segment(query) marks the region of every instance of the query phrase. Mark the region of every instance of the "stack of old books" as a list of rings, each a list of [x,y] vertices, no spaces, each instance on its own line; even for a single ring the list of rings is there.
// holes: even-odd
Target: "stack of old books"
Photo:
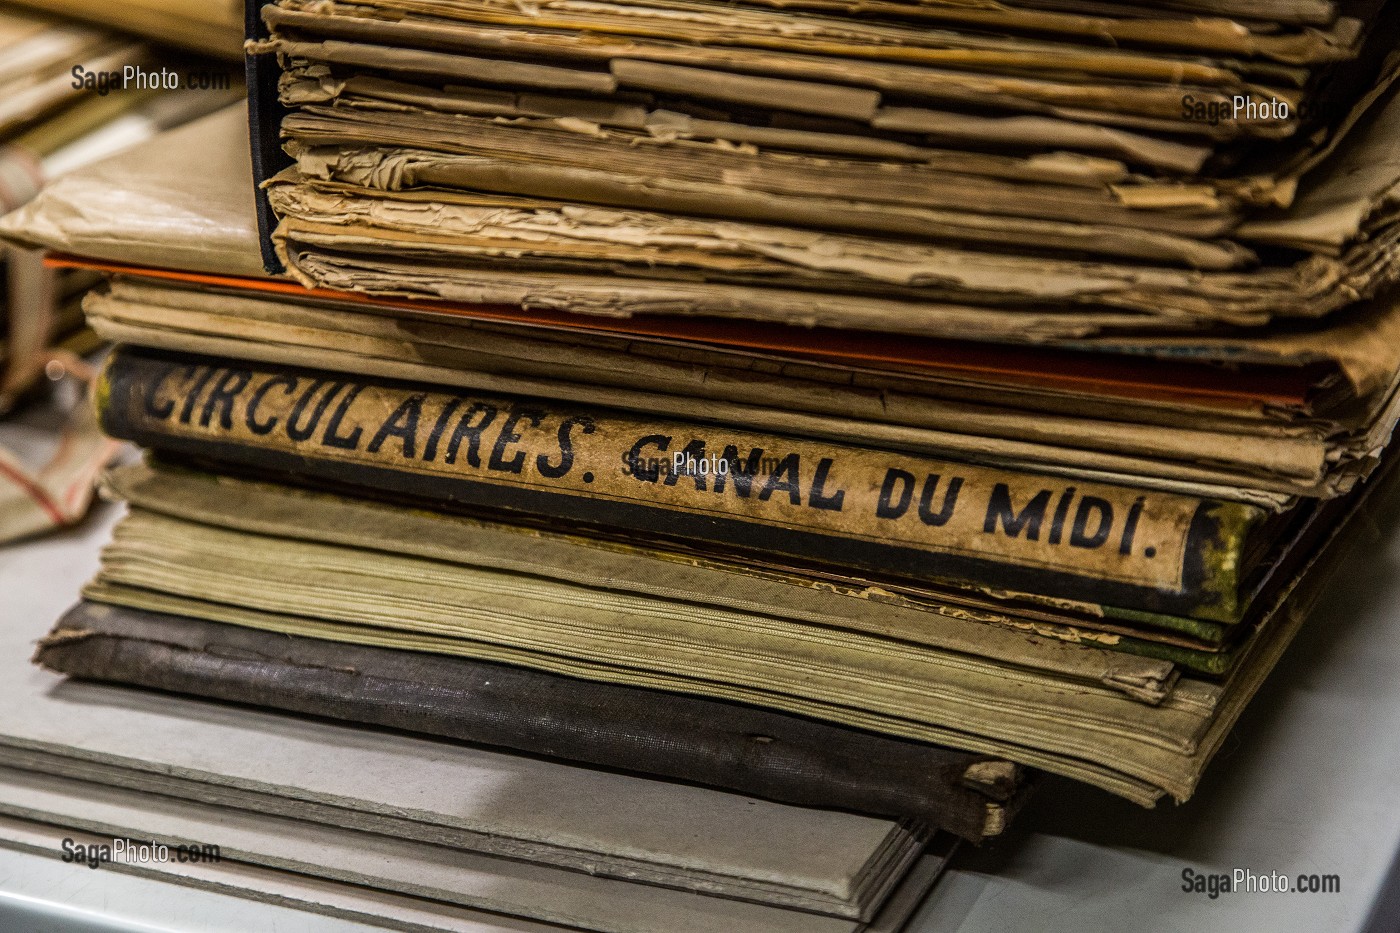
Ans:
[[[0,736],[0,846],[398,928],[471,931],[664,930],[845,933],[899,927],[941,871],[954,836],[933,834],[942,823],[973,839],[1000,830],[1019,784],[1013,765],[684,696],[662,705],[625,691],[506,667],[368,648],[357,650],[300,639],[237,641],[241,631],[86,604],[44,648],[54,665],[87,665],[92,679],[120,679],[121,664],[159,668],[163,686],[179,690],[180,669],[216,694],[221,679],[236,699],[354,722],[354,726],[99,685],[67,682],[28,663],[56,608],[32,612],[51,598],[71,600],[62,583],[89,557],[68,543],[8,550],[0,568],[10,598],[0,645],[7,714]],[[34,207],[36,237],[74,229],[104,242],[89,257],[130,250],[150,264],[247,272],[235,252],[206,266],[189,256],[218,253],[229,225],[218,200],[231,204],[235,231],[251,193],[244,136],[205,138],[207,123],[157,140],[114,162],[85,165],[243,96],[225,69],[80,26],[0,11],[7,147],[0,150],[0,196],[17,208],[51,180],[62,190]],[[56,437],[54,461],[33,477],[0,455],[0,537],[76,519],[113,444],[93,429]],[[48,351],[58,319],[35,295],[68,297],[66,324],[82,323],[77,297],[101,279],[98,271],[17,252],[9,268],[9,359],[31,379],[45,364],[77,367],[91,340]],[[75,12],[216,50],[230,34],[198,28],[227,11],[184,0],[133,5],[59,4]],[[480,743],[620,765],[744,786],[768,799],[487,750]],[[255,691],[280,679],[289,693],[263,702]],[[126,68],[163,76],[159,87],[128,78]],[[111,480],[142,483],[141,469],[126,469]],[[172,181],[187,184],[173,199],[161,200]],[[474,738],[476,746],[421,737]]]
[[[587,314],[688,313],[994,341],[1068,338],[1128,328],[1144,332],[1322,317],[1391,280],[1383,169],[1359,180],[1331,155],[1394,80],[1397,15],[1384,2],[1243,4],[1239,16],[1198,16],[1218,4],[1012,4],[989,11],[958,3],[887,3],[844,15],[843,3],[724,3],[672,0],[609,3],[377,0],[349,4],[278,0],[261,13],[272,34],[253,48],[281,59],[280,98],[292,111],[275,127],[295,164],[270,182],[280,253],[301,280],[349,290],[517,303]],[[1298,200],[1297,185],[1322,165],[1353,211],[1317,219],[1318,198]]]
[[[1400,111],[1395,3],[909,4],[373,0],[350,4],[280,0],[258,11],[252,145],[264,228],[258,231],[243,112],[225,113],[58,186],[4,223],[7,234],[112,276],[84,305],[97,332],[118,344],[98,385],[103,425],[155,454],[106,482],[130,506],[82,603],[46,638],[37,660],[64,673],[451,737],[814,805],[911,818],[974,839],[997,833],[1016,806],[1024,765],[1088,782],[1144,804],[1186,797],[1297,629],[1357,515],[1386,490],[1400,376],[1400,305],[1385,291],[1400,271]]]
[[[50,619],[11,627],[0,661],[12,664],[9,724],[0,730],[0,844],[58,854],[54,826],[93,853],[113,838],[218,846],[219,863],[110,865],[331,914],[430,929],[656,931],[849,931],[898,929],[939,875],[955,836],[978,840],[1000,832],[1024,794],[1021,770],[998,756],[943,748],[767,708],[615,677],[568,648],[550,665],[524,665],[451,621],[462,612],[525,637],[550,634],[553,611],[581,613],[624,652],[629,638],[611,619],[664,620],[680,591],[714,578],[703,562],[691,568],[609,541],[276,484],[223,463],[165,456],[109,473],[107,488],[130,505],[117,534],[141,551],[145,534],[174,532],[185,557],[212,546],[217,568],[188,588],[105,582],[137,597],[106,599],[95,589],[44,638]],[[244,115],[240,106],[58,181],[7,224],[106,269],[142,268],[113,280],[182,296],[239,300],[241,286],[279,287],[232,275],[258,269]],[[294,574],[326,612],[287,612],[252,593],[220,603],[265,556]],[[376,616],[398,599],[409,627],[350,624],[367,638],[342,639],[330,619],[356,606]],[[39,661],[54,671],[227,701],[222,705],[59,678],[28,666],[26,645],[40,638]],[[294,420],[318,433],[336,408],[312,400]],[[363,572],[410,587],[385,603]],[[254,581],[264,596],[296,590],[271,577]],[[247,614],[248,625],[200,610],[220,605]],[[757,617],[741,603],[715,620]],[[102,560],[114,570],[122,561],[115,539]],[[100,409],[113,401],[105,377],[96,389]],[[158,350],[118,347],[109,367],[133,354]],[[289,519],[308,533],[286,537]]]

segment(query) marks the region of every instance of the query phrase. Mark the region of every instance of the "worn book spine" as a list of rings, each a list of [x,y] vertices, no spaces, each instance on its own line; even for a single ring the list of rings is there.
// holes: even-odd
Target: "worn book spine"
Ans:
[[[780,554],[796,562],[855,568],[872,576],[1012,591],[1233,623],[1241,613],[1242,560],[1250,534],[1266,517],[1259,508],[1150,490],[1084,482],[696,423],[647,420],[605,410],[569,409],[530,399],[482,396],[423,385],[122,347],[110,356],[95,394],[106,431],[157,450],[311,483],[335,485],[445,508],[468,508],[692,545],[741,557],[746,553]]]
[[[837,808],[918,821],[975,841],[1000,833],[1029,790],[1023,769],[1004,760],[886,736],[735,703],[577,679],[489,662],[279,635],[229,625],[84,601],[70,610],[39,646],[34,662],[69,676],[140,686],[451,738],[600,766],[699,783],[797,805]]]

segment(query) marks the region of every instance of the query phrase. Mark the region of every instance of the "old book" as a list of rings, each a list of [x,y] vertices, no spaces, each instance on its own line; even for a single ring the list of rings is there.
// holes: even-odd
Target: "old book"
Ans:
[[[129,684],[431,734],[713,786],[805,806],[834,807],[914,819],[977,841],[1001,831],[1022,797],[1019,769],[1007,763],[734,704],[549,675],[543,672],[478,661],[285,636],[270,638],[255,630],[84,602],[68,613],[41,644],[34,661],[49,669],[73,677]]]
[[[251,185],[248,165],[235,155],[246,142],[245,114],[231,111],[209,122],[96,169],[63,178],[34,204],[5,220],[10,234],[28,243],[108,261],[220,274],[256,275],[260,269],[255,219],[244,186]],[[659,294],[656,283],[611,278],[605,285],[583,287],[581,280],[548,273],[516,274],[496,267],[472,274],[479,286],[453,292],[463,300],[439,309],[441,313],[472,316],[473,301],[509,301],[533,319],[572,320],[575,327],[628,328],[646,332],[704,327],[703,319],[685,320],[686,304],[670,301],[648,304],[648,313],[620,323],[616,317],[578,314],[588,310],[616,311],[616,307],[597,303],[628,295]],[[1118,348],[1118,352],[1153,352],[1176,359],[1238,359],[1241,353],[1279,358],[1268,346],[1276,335],[1244,333],[1216,337],[1194,336],[1127,340],[1117,337],[1092,341],[1091,348]],[[994,308],[960,310],[939,333],[963,339],[1046,342],[1066,319],[1063,307],[1050,316],[1020,311],[1012,318],[999,317]],[[725,307],[732,311],[755,307],[754,301],[782,301],[793,313],[784,319],[808,325],[822,321],[809,297],[783,296],[782,289],[723,286],[734,290]],[[1333,339],[1324,327],[1300,328],[1315,338],[1287,337],[1293,356],[1327,357]],[[1061,342],[1086,347],[1081,337],[1097,328],[1082,321],[1060,332]],[[838,342],[831,332],[809,342],[818,346],[859,344],[862,338],[847,330]],[[669,283],[672,298],[682,298],[697,286]],[[920,321],[932,323],[937,305],[920,304]],[[898,319],[881,314],[869,320],[882,328]],[[713,332],[744,333],[737,322]],[[171,158],[179,158],[187,168],[169,172]],[[908,304],[885,306],[885,311],[904,313]],[[200,177],[197,193],[185,181]],[[799,336],[806,328],[778,328]],[[670,317],[649,319],[651,312],[665,312]],[[113,197],[118,191],[126,193],[119,204]],[[452,275],[467,274],[460,266]]]
[[[310,88],[284,91],[286,102],[303,107],[283,123],[299,167],[274,179],[273,204],[294,225],[327,233],[339,227],[351,246],[356,232],[382,238],[399,251],[455,253],[460,259],[587,271],[589,264],[638,277],[648,260],[674,277],[702,275],[715,282],[753,283],[888,297],[1029,307],[1056,299],[1053,287],[1078,274],[1086,280],[1064,296],[1083,309],[1248,317],[1254,296],[1238,289],[1248,281],[1266,282],[1281,276],[1194,276],[1172,265],[1184,263],[1223,272],[1257,261],[1251,245],[1278,244],[1277,216],[1228,242],[1239,221],[1212,220],[1204,207],[1182,212],[1188,195],[1178,182],[1163,203],[1179,213],[1153,217],[1154,196],[1133,192],[1132,181],[1091,159],[1078,164],[1060,154],[1027,158],[912,148],[901,161],[879,160],[879,151],[824,152],[804,166],[779,140],[737,137],[750,145],[704,146],[701,125],[724,125],[631,103],[592,107],[547,95],[452,87],[448,93],[359,76],[309,81]],[[1387,83],[1400,63],[1398,58],[1344,120],[1325,148],[1274,184],[1289,191],[1277,204],[1260,193],[1258,180],[1243,186],[1286,217],[1308,208],[1296,201],[1304,168],[1328,165],[1300,188],[1337,188],[1335,160],[1387,144],[1350,138],[1387,124]],[[1059,234],[1058,248],[1090,252],[1113,250],[1152,266],[1047,259],[1041,236]],[[1191,301],[1187,281],[1210,286],[1216,310]],[[625,177],[655,175],[647,191],[627,192]],[[830,190],[816,193],[800,186],[800,177],[824,177]],[[1378,165],[1365,170],[1382,186],[1393,173]],[[869,203],[852,200],[849,185],[859,179]],[[1294,269],[1301,281],[1320,271],[1314,262]],[[822,207],[842,205],[841,219],[823,219]],[[998,268],[1001,278],[978,282],[978,272]],[[1005,214],[1020,212],[1021,228],[1010,229]],[[958,242],[939,249],[936,241],[951,234]]]
[[[1065,120],[1142,128],[1227,139],[1239,135],[1288,136],[1303,122],[1296,111],[1259,124],[1190,126],[1180,104],[1183,91],[1210,100],[1234,92],[1279,92],[1293,105],[1314,89],[1309,79],[1358,54],[1366,33],[1376,25],[1379,4],[1355,5],[1329,53],[1294,59],[1292,68],[1186,50],[1167,40],[1153,49],[1092,45],[916,24],[874,9],[857,18],[746,4],[738,8],[694,0],[587,6],[557,1],[526,12],[493,3],[369,2],[326,5],[286,0],[262,8],[276,49],[288,59],[304,58],[423,78],[448,72],[461,81],[583,91],[605,98],[623,89],[670,93],[672,102],[700,97],[715,106],[744,103],[759,114],[788,110],[886,126],[883,112],[990,103],[998,110],[1052,114]],[[787,85],[790,98],[755,93]],[[528,64],[543,56],[553,59],[550,69]],[[668,17],[668,30],[655,28],[658,16]],[[866,128],[858,126],[840,130],[853,137]],[[482,66],[495,61],[494,76]]]
[[[196,524],[454,562],[609,591],[764,616],[848,633],[881,636],[919,646],[931,656],[953,664],[997,662],[1117,691],[1147,703],[1159,703],[1174,687],[1177,675],[1171,662],[1126,656],[1118,650],[1124,632],[1168,644],[1191,644],[1190,636],[1124,623],[1115,628],[1092,606],[1077,612],[1063,601],[1039,602],[1004,591],[980,596],[948,589],[899,587],[837,572],[819,574],[783,567],[760,557],[733,560],[689,550],[667,550],[649,542],[619,541],[416,509],[295,487],[180,469],[164,463],[117,468],[104,477],[104,494],[142,511]],[[1198,626],[1225,632],[1229,627],[1201,622]],[[299,516],[294,527],[284,521],[287,514]],[[1045,640],[1027,639],[1026,631],[1034,631]],[[1218,633],[1207,651],[1226,638]]]
[[[946,587],[912,585],[834,568],[821,571],[759,555],[731,557],[633,540],[614,542],[596,537],[424,511],[275,484],[204,474],[163,464],[114,469],[104,477],[104,495],[158,514],[232,528],[377,550],[390,540],[394,551],[447,560],[465,559],[493,568],[646,595],[664,595],[683,602],[749,611],[851,631],[892,637],[933,649],[971,655],[1115,689],[1146,702],[1158,702],[1172,690],[1177,669],[1227,674],[1263,613],[1259,606],[1235,625],[1042,598],[1001,589],[980,592]],[[1315,509],[1272,576],[1286,579],[1293,562],[1342,505]],[[294,529],[281,519],[286,513],[299,516]]]
[[[1117,690],[1145,702],[1158,703],[1173,690],[1178,671],[1223,675],[1242,659],[1253,631],[1267,616],[1261,604],[1234,625],[1041,598],[1000,589],[981,593],[944,587],[905,585],[844,571],[794,567],[757,555],[736,560],[687,549],[672,550],[421,511],[226,476],[204,475],[162,464],[158,468],[131,466],[107,474],[104,493],[141,509],[184,520],[270,534],[473,563],[508,571],[644,595],[662,595],[690,604],[709,605],[897,639],[940,652],[955,652]],[[1315,510],[1273,570],[1273,581],[1284,580],[1343,506],[1335,505]],[[281,518],[288,513],[299,516],[294,528]]]
[[[859,567],[897,578],[987,586],[1226,622],[1239,620],[1263,570],[1258,561],[1290,520],[1251,506],[1103,484],[1070,484],[1054,478],[681,422],[650,421],[600,410],[554,410],[527,400],[442,392],[428,386],[371,381],[320,371],[248,366],[236,361],[179,357],[127,348],[116,351],[104,368],[96,394],[107,432],[156,449],[429,502],[582,523],[746,552],[770,551],[820,563]]]
[[[531,578],[480,565],[468,555],[454,561],[428,561],[386,549],[374,551],[177,520],[137,510],[119,527],[87,596],[101,601],[253,625],[298,634],[356,640],[354,629],[373,644],[412,649],[429,642],[437,650],[534,666],[572,675],[696,693],[698,680],[713,681],[720,694],[699,686],[699,692],[743,700],[746,693],[790,692],[816,702],[876,710],[886,719],[928,720],[1015,735],[1021,713],[1070,723],[1081,704],[1095,709],[1096,731],[1126,735],[1143,719],[1174,736],[1172,744],[1189,745],[1199,716],[1208,713],[1215,686],[1177,681],[1155,707],[1121,690],[969,654],[953,655],[876,633],[831,628],[770,612],[686,605],[663,595],[614,591],[603,581],[584,586],[551,578]],[[1020,685],[1009,697],[1003,683],[1010,676]],[[300,559],[300,568],[279,571]]]
[[[65,176],[47,188],[39,200],[5,219],[2,228],[6,237],[34,246],[130,267],[252,278],[260,275],[256,220],[246,192],[252,183],[249,167],[237,154],[247,145],[246,112],[237,106],[102,164]],[[809,333],[806,328],[766,328],[738,321],[720,322],[677,316],[625,320],[577,315],[532,299],[526,306],[380,301],[386,315],[405,308],[456,319],[508,320],[613,333],[664,336],[746,347],[795,349],[807,357],[836,354],[846,360],[901,359],[909,367],[947,347],[946,341],[924,341],[903,337],[885,340],[857,331]],[[1301,327],[1284,333],[1233,333],[1224,335],[1116,336],[1062,341],[1063,345],[1137,356],[1156,355],[1175,360],[1275,362],[1292,367],[1327,360],[1338,339],[1350,347],[1337,361],[1345,366],[1344,378],[1371,381],[1394,374],[1381,358],[1366,357],[1388,343],[1383,337],[1363,343],[1344,333],[1335,338],[1325,327]],[[369,310],[363,296],[293,288],[289,282],[266,282],[273,294],[310,300],[341,299]],[[1004,371],[1054,369],[1058,380],[1072,376],[1074,370],[1042,358],[1022,359],[1019,350],[1004,349]],[[1047,340],[1033,317],[1019,316],[1014,330],[991,334],[998,343]],[[984,335],[976,315],[958,319],[960,341]],[[1202,374],[1169,377],[1171,382],[1199,383]],[[1138,371],[1129,365],[1112,378]],[[1186,399],[1172,399],[1171,405],[1190,404]],[[614,290],[627,284],[614,279]]]
[[[306,90],[284,86],[283,101],[297,109],[281,123],[296,169],[279,177],[273,206],[303,227],[325,226],[325,205],[338,201],[355,214],[340,220],[348,236],[367,228],[388,239],[397,229],[406,252],[417,232],[419,252],[456,250],[465,260],[494,254],[545,269],[602,265],[604,258],[588,247],[613,238],[614,270],[641,264],[644,245],[658,265],[701,270],[714,281],[779,282],[822,292],[821,253],[806,250],[820,232],[830,266],[839,248],[860,277],[834,290],[991,304],[996,291],[940,289],[931,268],[951,256],[1025,271],[1020,282],[1006,282],[1009,302],[1029,281],[1036,257],[1056,250],[1105,258],[1088,271],[1122,282],[1132,277],[1132,260],[1163,267],[1150,274],[1140,268],[1136,292],[1159,294],[1169,312],[1184,309],[1182,266],[1224,273],[1258,262],[1255,245],[1269,241],[1263,230],[1239,237],[1240,223],[1263,207],[1292,206],[1301,175],[1357,144],[1346,137],[1379,117],[1399,59],[1387,66],[1382,84],[1356,106],[1326,147],[1279,177],[1241,179],[1237,185],[1260,203],[1243,206],[1225,192],[1194,192],[1174,179],[1159,191],[1114,163],[1056,153],[1026,157],[916,148],[897,159],[823,142],[820,153],[803,154],[799,132],[791,142],[720,129],[724,124],[636,104],[588,107],[562,98],[453,87],[443,98],[434,89],[356,78],[308,82]],[[704,254],[702,232],[737,233],[736,256],[755,241],[788,240],[786,256],[775,250],[744,265]],[[1219,314],[1245,313],[1249,296],[1231,290],[1251,279],[1219,274],[1203,278],[1229,303]],[[416,223],[409,199],[444,205],[443,221]],[[1148,310],[1145,301],[1134,304],[1130,285],[1102,295],[1104,306]],[[696,237],[667,242],[677,214],[697,221]],[[800,187],[803,176],[826,182],[819,193]],[[647,191],[628,191],[627,178],[647,178]],[[1094,293],[1088,287],[1075,296],[1078,304],[1092,306]],[[1072,264],[1048,260],[1047,273],[1066,272]],[[1052,233],[1062,237],[1052,248],[1035,239]],[[841,206],[841,217],[823,217],[821,210]],[[492,207],[518,212],[485,214]],[[863,181],[859,196],[848,186]],[[950,240],[951,253],[935,248]]]

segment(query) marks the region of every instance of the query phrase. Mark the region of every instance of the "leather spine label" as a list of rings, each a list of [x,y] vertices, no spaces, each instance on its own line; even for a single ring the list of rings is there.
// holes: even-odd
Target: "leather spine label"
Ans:
[[[412,491],[421,482],[425,499],[437,496],[443,481],[561,495],[591,503],[603,523],[614,506],[643,507],[657,514],[654,530],[665,532],[668,514],[896,547],[928,555],[961,557],[1180,594],[1188,589],[1190,565],[1208,551],[1212,564],[1233,574],[1244,531],[1258,510],[1156,491],[1087,482],[699,424],[647,420],[620,412],[565,409],[541,402],[469,394],[325,373],[144,355],[123,349],[109,362],[101,389],[105,424],[111,432],[147,443],[153,438],[206,442],[218,450],[242,448],[289,456],[311,475],[325,475],[331,464],[392,470]],[[1203,511],[1234,518],[1202,522]]]

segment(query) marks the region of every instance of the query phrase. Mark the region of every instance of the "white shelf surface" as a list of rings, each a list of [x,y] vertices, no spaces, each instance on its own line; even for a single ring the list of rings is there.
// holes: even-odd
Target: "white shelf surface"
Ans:
[[[1167,801],[1150,811],[1084,786],[1058,780],[1047,782],[1014,824],[1009,838],[983,852],[962,851],[914,920],[909,933],[1000,933],[1025,930],[1040,933],[1263,933],[1392,933],[1399,930],[1400,848],[1400,527],[1372,526],[1238,724],[1192,799],[1180,806]],[[1182,890],[1185,868],[1201,873],[1233,872],[1340,875],[1340,893],[1226,893],[1215,899]]]

